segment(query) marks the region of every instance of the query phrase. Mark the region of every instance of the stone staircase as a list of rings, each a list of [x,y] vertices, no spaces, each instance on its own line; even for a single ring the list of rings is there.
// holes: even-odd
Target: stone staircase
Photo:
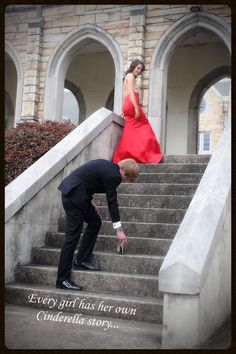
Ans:
[[[101,266],[102,272],[92,272],[73,270],[71,278],[85,289],[81,292],[66,291],[55,288],[57,269],[61,246],[64,236],[64,218],[60,219],[58,225],[58,233],[48,232],[46,236],[46,246],[41,248],[35,247],[32,251],[32,262],[27,265],[16,266],[16,283],[6,285],[6,302],[12,304],[36,307],[40,309],[77,313],[92,316],[106,316],[113,319],[139,321],[156,326],[157,335],[161,341],[163,306],[163,298],[158,289],[158,274],[162,263],[202,176],[209,160],[210,155],[166,155],[162,164],[140,165],[140,174],[137,183],[122,183],[118,189],[118,197],[120,213],[122,224],[129,241],[125,255],[116,254],[116,238],[109,215],[105,195],[96,195],[95,199],[100,208],[100,212],[103,222],[94,251],[93,262]],[[44,299],[55,299],[57,302],[55,306],[50,308],[49,301]],[[60,306],[64,302],[64,307]]]

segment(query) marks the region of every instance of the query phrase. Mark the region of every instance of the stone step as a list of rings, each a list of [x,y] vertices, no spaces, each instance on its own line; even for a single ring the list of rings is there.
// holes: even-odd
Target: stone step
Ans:
[[[160,223],[175,224],[179,224],[182,220],[187,209],[174,209],[152,208],[134,208],[119,207],[119,212],[121,221],[133,222]],[[104,221],[110,221],[111,219],[110,214],[107,207],[99,206],[99,214],[103,222]],[[61,225],[60,226],[59,232],[64,232],[66,228]],[[60,217],[60,224],[65,223],[65,217]]]
[[[152,255],[159,256],[165,256],[173,240],[167,239],[156,239],[148,238],[128,237],[128,243],[125,249],[125,255],[127,254],[144,255],[149,256],[147,255],[154,256]],[[95,247],[95,251],[101,251],[110,252],[112,247],[112,250],[116,250],[117,240],[116,236],[104,236],[100,235],[97,240]]]
[[[163,183],[188,184],[198,184],[200,181],[202,177],[202,173],[139,173],[139,175],[137,181],[131,183]]]
[[[78,313],[95,316],[108,316],[112,318],[116,318],[135,321],[143,321],[153,323],[162,323],[163,307],[163,299],[154,297],[129,296],[85,291],[79,292],[63,290],[50,286],[34,284],[23,284],[15,283],[6,286],[5,297],[5,303],[34,307],[39,309],[59,311],[73,313]],[[47,299],[44,304],[41,302],[39,303],[40,300]]]
[[[162,256],[166,254],[171,244],[172,240],[168,239],[158,239],[148,238],[132,237],[128,237],[128,244],[126,247],[126,252],[130,254],[139,254],[154,255],[158,255]],[[117,240],[116,236],[108,235],[99,235],[96,242],[94,250],[97,251],[111,252],[115,252],[117,244]],[[50,247],[61,248],[64,239],[65,233],[57,233],[47,232],[46,239],[46,247]]]
[[[150,322],[158,324],[162,323],[163,309],[163,303],[162,294],[159,290],[159,283],[158,273],[161,265],[195,192],[210,159],[210,155],[165,155],[161,164],[140,164],[140,174],[136,183],[121,183],[117,190],[120,215],[123,227],[128,239],[128,244],[124,255],[117,254],[116,249],[117,242],[115,229],[113,229],[105,195],[95,195],[95,200],[99,206],[101,216],[103,223],[94,250],[92,262],[100,265],[102,270],[94,272],[82,270],[72,270],[71,279],[83,287],[83,292],[65,291],[55,287],[60,250],[63,242],[65,229],[65,217],[59,218],[58,232],[48,232],[46,236],[46,247],[36,247],[32,248],[32,263],[28,265],[18,265],[15,271],[16,283],[6,285],[6,303],[34,307],[49,310],[48,304],[30,302],[30,298],[46,298],[55,299],[55,310],[94,316],[104,316],[126,320]],[[63,307],[67,300],[67,306]]]
[[[202,163],[208,163],[211,157],[211,155],[203,155],[193,154],[190,154],[186,155],[164,155],[162,161],[162,163]]]
[[[162,263],[165,257],[157,255],[153,256],[147,255],[135,255],[127,253],[122,255],[123,254],[117,254],[111,253],[94,251],[93,253],[92,260],[95,264],[99,264],[102,270],[115,273],[124,273],[142,275],[152,275],[157,276],[159,272]]]
[[[138,195],[136,194],[153,195],[180,195],[193,196],[198,186],[198,184],[178,184],[160,183],[162,184],[152,183],[147,182],[145,183],[121,183],[117,189],[118,195],[119,197],[119,194],[131,194]]]
[[[176,224],[181,222],[185,214],[186,210],[184,209],[171,209],[149,208],[134,208],[119,207],[119,212],[121,221],[137,222],[158,223],[172,223]],[[102,219],[107,221],[111,220],[110,214],[107,207],[102,207],[102,205],[99,209],[99,213]]]
[[[127,222],[122,220],[122,225],[127,236],[128,237],[136,237],[166,239],[173,239],[178,229],[179,225],[180,224],[158,223],[134,222]],[[115,231],[112,226],[112,221],[103,221],[101,228],[99,232],[102,235],[115,235]],[[58,231],[64,233],[65,231],[65,218],[61,217],[58,224]]]
[[[143,172],[148,173],[201,173],[203,174],[207,166],[207,163],[163,163],[159,164],[139,164],[139,170],[141,174]]]
[[[188,196],[175,196],[151,195],[153,196],[147,195],[138,195],[122,194],[118,194],[118,202],[120,207],[139,207],[154,208],[177,209],[187,209],[191,201],[192,197]],[[95,194],[94,199],[95,203],[99,206],[107,206],[107,200],[106,195],[102,194]]]
[[[114,273],[102,271],[98,271],[92,272],[79,270],[72,270],[72,275],[71,277],[73,281],[83,287],[84,290],[89,291],[108,292],[126,295],[160,297],[162,296],[158,289],[158,276],[150,275],[143,275],[118,273]],[[16,282],[46,285],[55,286],[57,274],[57,266],[52,266],[34,265],[18,265],[16,268]]]
[[[92,258],[92,263],[99,265],[102,271],[117,273],[139,274],[148,275],[157,275],[164,259],[162,256],[154,255],[156,256],[144,255],[135,255],[127,253],[126,254],[110,253],[102,251],[94,251]],[[60,253],[60,248],[32,247],[32,264],[58,266]]]

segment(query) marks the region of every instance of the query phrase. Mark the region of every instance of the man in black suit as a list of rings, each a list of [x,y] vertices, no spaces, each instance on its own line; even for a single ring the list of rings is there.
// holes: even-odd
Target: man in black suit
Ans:
[[[83,290],[80,286],[75,284],[70,278],[72,265],[72,261],[75,269],[94,270],[101,270],[96,266],[91,264],[90,260],[101,225],[101,219],[98,213],[98,209],[93,200],[93,193],[105,193],[107,198],[108,206],[114,229],[116,229],[118,242],[120,244],[127,244],[127,238],[123,230],[121,225],[117,201],[117,193],[116,189],[122,181],[135,181],[138,176],[138,164],[132,159],[121,160],[118,164],[114,164],[110,161],[102,159],[97,159],[86,163],[75,170],[62,181],[58,188],[62,193],[62,202],[66,217],[66,229],[64,242],[61,251],[57,276],[56,287],[71,290]],[[75,261],[73,263],[73,255],[79,240],[84,220],[87,224]]]

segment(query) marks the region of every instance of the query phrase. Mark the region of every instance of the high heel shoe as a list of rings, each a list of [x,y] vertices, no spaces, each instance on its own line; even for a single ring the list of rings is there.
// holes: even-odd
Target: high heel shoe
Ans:
[[[125,250],[125,248],[123,244],[118,244],[117,248],[117,252],[120,254],[124,254]]]

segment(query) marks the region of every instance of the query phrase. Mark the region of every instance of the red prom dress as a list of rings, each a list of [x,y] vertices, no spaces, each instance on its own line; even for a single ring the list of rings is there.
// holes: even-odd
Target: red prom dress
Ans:
[[[117,147],[113,156],[113,163],[117,163],[121,160],[128,158],[132,158],[138,163],[157,163],[161,162],[163,155],[161,151],[160,146],[148,121],[140,105],[139,100],[139,96],[138,92],[134,92],[135,98],[139,108],[140,115],[136,120],[135,115],[135,111],[129,95],[126,96],[123,106],[123,111],[125,119],[125,124],[120,141]]]

